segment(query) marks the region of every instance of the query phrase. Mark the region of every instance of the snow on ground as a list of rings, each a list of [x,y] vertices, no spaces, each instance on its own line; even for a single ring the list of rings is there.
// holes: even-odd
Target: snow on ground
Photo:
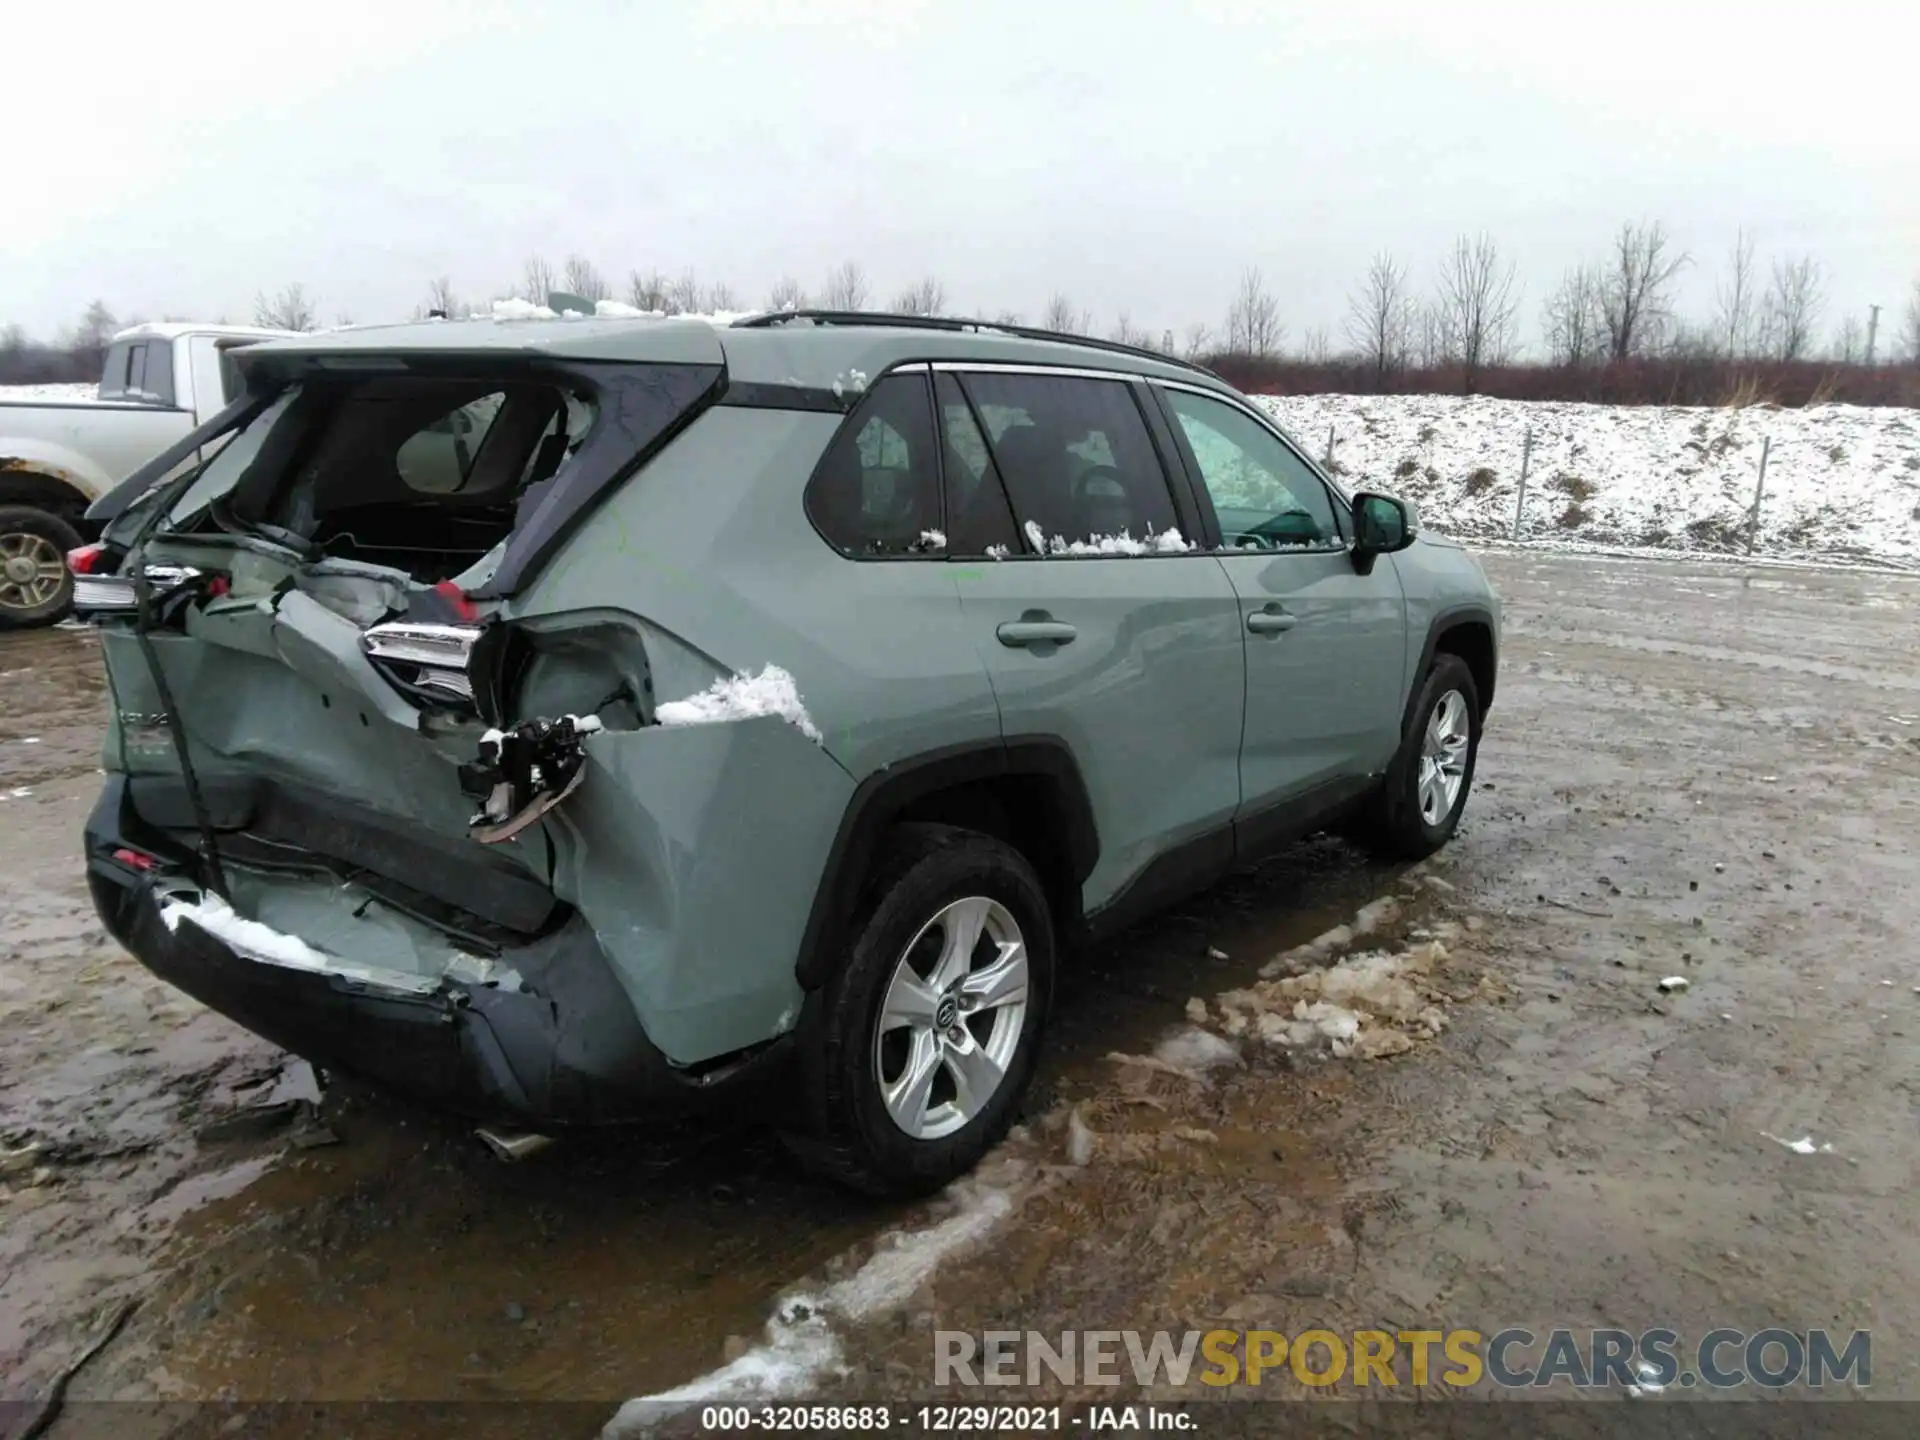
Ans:
[[[1490,540],[1511,537],[1525,433],[1532,427],[1532,447],[1521,538],[1527,542],[1742,552],[1764,440],[1771,438],[1756,553],[1778,557],[1842,557],[1910,565],[1920,563],[1920,411],[1889,407],[1819,406],[1802,409],[1618,406],[1493,400],[1484,397],[1317,395],[1258,399],[1313,456],[1324,459],[1332,426],[1334,463],[1349,488],[1373,488],[1417,501],[1424,524],[1463,539]]]
[[[97,400],[97,383],[50,383],[22,385],[0,385],[0,404],[64,404],[93,402]]]
[[[1012,1166],[1002,1166],[999,1185],[977,1175],[956,1182],[946,1193],[954,1208],[949,1216],[923,1229],[890,1231],[859,1268],[845,1278],[817,1290],[804,1289],[790,1293],[777,1304],[762,1342],[717,1369],[672,1389],[627,1401],[602,1430],[607,1440],[644,1433],[674,1415],[704,1403],[757,1404],[803,1396],[844,1367],[844,1352],[836,1325],[869,1322],[905,1305],[949,1258],[979,1248],[1013,1212],[1026,1187]]]

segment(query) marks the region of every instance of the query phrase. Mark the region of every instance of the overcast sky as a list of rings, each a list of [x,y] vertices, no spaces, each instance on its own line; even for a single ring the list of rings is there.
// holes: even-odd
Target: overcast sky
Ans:
[[[1564,268],[1597,253],[1623,219],[1659,219],[1693,258],[1681,299],[1703,313],[1739,227],[1757,235],[1761,257],[1811,252],[1828,275],[1823,341],[1843,315],[1880,301],[1885,338],[1920,271],[1920,125],[1914,117],[1911,4],[1528,3],[1148,3],[1144,0],[826,0],[628,4],[329,0],[325,5],[172,1],[134,6],[19,4],[7,18],[6,137],[0,156],[0,318],[52,336],[100,296],[120,315],[249,318],[256,292],[303,281],[326,321],[404,318],[443,272],[466,300],[506,293],[529,253],[586,255],[623,285],[630,269],[692,270],[757,304],[782,273],[811,286],[847,257],[863,263],[880,300],[925,272],[944,280],[953,310],[1038,314],[1060,289],[1108,328],[1121,310],[1152,331],[1221,320],[1240,272],[1257,265],[1279,297],[1292,344],[1318,325],[1338,336],[1347,296],[1372,251],[1390,250],[1426,285],[1453,236],[1484,227],[1519,261],[1529,339],[1544,295]]]

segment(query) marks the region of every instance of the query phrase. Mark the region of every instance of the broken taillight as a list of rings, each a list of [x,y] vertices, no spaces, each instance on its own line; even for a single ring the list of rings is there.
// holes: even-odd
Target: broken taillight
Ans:
[[[119,847],[112,852],[112,859],[132,869],[142,872],[152,871],[158,863],[154,857],[127,847]]]
[[[111,560],[103,557],[108,557],[108,548],[104,543],[96,542],[67,551],[65,559],[69,571],[76,576],[92,574],[99,570],[110,568]]]

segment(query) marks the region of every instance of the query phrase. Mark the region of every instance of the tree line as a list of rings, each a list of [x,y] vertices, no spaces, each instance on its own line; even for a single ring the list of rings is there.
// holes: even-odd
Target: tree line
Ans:
[[[1623,223],[1604,248],[1566,271],[1538,304],[1540,348],[1525,353],[1518,338],[1526,301],[1513,258],[1487,232],[1463,235],[1442,253],[1425,284],[1394,254],[1376,254],[1348,297],[1339,340],[1319,326],[1291,345],[1280,299],[1256,267],[1240,275],[1221,322],[1153,333],[1122,312],[1105,328],[1065,293],[1055,292],[1032,324],[1062,333],[1096,335],[1206,364],[1246,388],[1285,393],[1314,391],[1486,393],[1514,398],[1698,404],[1763,399],[1791,405],[1837,400],[1871,404],[1920,404],[1920,278],[1896,313],[1842,315],[1828,327],[1827,276],[1818,258],[1804,254],[1772,255],[1763,271],[1754,238],[1743,232],[1718,266],[1710,309],[1695,316],[1678,313],[1676,283],[1696,262],[1657,221]],[[882,296],[856,259],[837,265],[812,289],[784,274],[758,299],[692,271],[630,270],[622,284],[577,252],[557,265],[537,254],[477,308],[483,313],[500,294],[543,305],[554,291],[670,315],[765,309],[881,310],[910,315],[955,314],[946,285],[931,274]],[[98,300],[61,342],[35,345],[16,326],[0,330],[0,383],[93,379],[117,320]],[[258,295],[252,319],[264,327],[305,331],[320,326],[320,305],[301,283]],[[474,314],[445,275],[432,279],[412,318]],[[1022,323],[1020,312],[967,312],[992,323]]]

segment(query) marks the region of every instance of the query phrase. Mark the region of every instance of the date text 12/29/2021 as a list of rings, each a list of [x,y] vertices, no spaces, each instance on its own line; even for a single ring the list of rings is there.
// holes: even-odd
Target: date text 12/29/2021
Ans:
[[[1038,1433],[1068,1430],[1091,1434],[1138,1431],[1191,1432],[1197,1428],[1197,1418],[1182,1408],[1136,1404],[1098,1405],[1068,1411],[1059,1406],[983,1405],[847,1405],[707,1406],[700,1413],[702,1432],[738,1432],[761,1431],[863,1433],[898,1429],[912,1433]]]

